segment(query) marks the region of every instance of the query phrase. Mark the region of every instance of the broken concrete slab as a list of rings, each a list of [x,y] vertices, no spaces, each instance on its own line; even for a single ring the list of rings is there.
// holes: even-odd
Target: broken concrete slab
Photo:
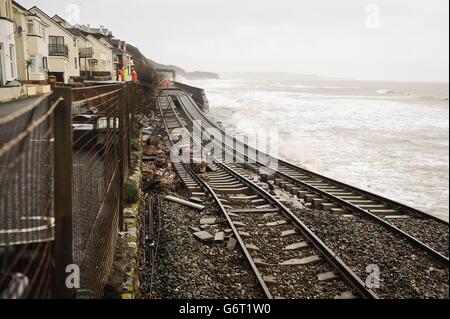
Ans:
[[[299,242],[301,243],[296,243],[288,246],[283,249],[284,250],[296,250],[308,247],[308,244],[305,242]]]
[[[201,229],[199,227],[195,227],[191,226],[189,227],[191,231],[196,232],[201,232]]]
[[[218,232],[217,234],[216,232],[214,239],[215,241],[219,241],[221,242],[225,240],[225,233],[223,232]]]
[[[288,230],[281,233],[281,237],[285,237],[296,234],[296,230],[294,229],[290,230]]]
[[[321,281],[325,281],[337,278],[337,274],[332,271],[329,272],[323,273],[322,273],[318,275],[318,280]]]
[[[233,237],[231,237],[228,242],[227,245],[227,249],[231,251],[234,250],[235,246],[236,246],[237,240]]]
[[[287,221],[285,220],[279,220],[281,221],[270,222],[266,224],[266,226],[271,227],[273,227],[287,224]]]
[[[213,240],[214,240],[214,236],[208,232],[204,231],[200,231],[193,234],[196,238],[203,242],[209,242]]]
[[[284,266],[289,266],[304,265],[319,261],[321,260],[320,256],[316,255],[311,256],[300,259],[293,259],[280,263],[279,264],[279,265]]]
[[[346,291],[344,292],[339,295],[335,296],[335,299],[355,299],[357,298],[353,293],[352,291]]]
[[[213,217],[205,217],[207,218],[202,218],[200,221],[200,225],[210,225],[215,224],[217,219]]]

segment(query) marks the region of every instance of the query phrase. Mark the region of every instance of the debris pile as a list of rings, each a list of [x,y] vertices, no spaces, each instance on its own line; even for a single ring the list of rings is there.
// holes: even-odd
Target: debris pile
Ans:
[[[170,150],[166,145],[162,136],[148,135],[143,135],[143,141],[144,145],[143,150],[144,153],[142,166],[143,176],[143,192],[149,192],[157,188],[163,191],[168,191],[175,190],[177,181],[175,172],[174,172],[172,164],[170,160]]]
[[[205,216],[199,220],[199,226],[191,226],[190,229],[193,233],[193,236],[203,243],[219,242],[232,241],[236,241],[233,237],[233,231],[227,227],[223,230],[221,226],[229,225],[223,220],[218,222],[218,219],[212,216]],[[234,244],[231,249],[228,242],[228,247],[231,251],[234,248]]]

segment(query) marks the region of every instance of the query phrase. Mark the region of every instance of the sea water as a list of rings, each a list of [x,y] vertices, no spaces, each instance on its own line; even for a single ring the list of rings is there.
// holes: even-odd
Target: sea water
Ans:
[[[279,78],[271,76],[232,74],[223,76],[221,80],[184,80],[189,84],[204,88],[209,99],[211,116],[238,134],[253,133],[258,128],[277,128],[279,136],[279,157],[303,166],[311,170],[389,198],[449,220],[449,117],[448,84],[432,83],[365,82],[311,78],[307,79]]]

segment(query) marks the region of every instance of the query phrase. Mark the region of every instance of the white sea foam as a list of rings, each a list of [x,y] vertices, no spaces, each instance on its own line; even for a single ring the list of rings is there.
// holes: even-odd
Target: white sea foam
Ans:
[[[391,90],[368,87],[364,84],[351,85],[347,88],[339,83],[333,84],[328,83],[322,87],[316,83],[287,83],[284,88],[282,82],[239,80],[202,80],[189,83],[205,88],[210,104],[210,114],[222,121],[225,127],[232,127],[238,132],[248,133],[258,127],[276,126],[280,134],[280,156],[318,172],[440,216],[448,220],[449,212],[449,194],[448,190],[449,176],[449,111],[448,98],[417,98],[420,94],[409,95],[386,92]]]

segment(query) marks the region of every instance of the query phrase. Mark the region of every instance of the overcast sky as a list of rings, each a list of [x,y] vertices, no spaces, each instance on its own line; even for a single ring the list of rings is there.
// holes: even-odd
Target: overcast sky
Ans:
[[[313,0],[157,0],[17,0],[27,8],[36,5],[51,15],[58,14],[72,21],[79,18],[71,4],[80,5],[79,23],[94,26],[104,25],[113,31],[114,35],[138,46],[145,55],[161,63],[176,64],[190,71],[198,70],[219,72],[234,72],[275,71],[361,79],[394,80],[448,81],[449,71],[449,0]]]

